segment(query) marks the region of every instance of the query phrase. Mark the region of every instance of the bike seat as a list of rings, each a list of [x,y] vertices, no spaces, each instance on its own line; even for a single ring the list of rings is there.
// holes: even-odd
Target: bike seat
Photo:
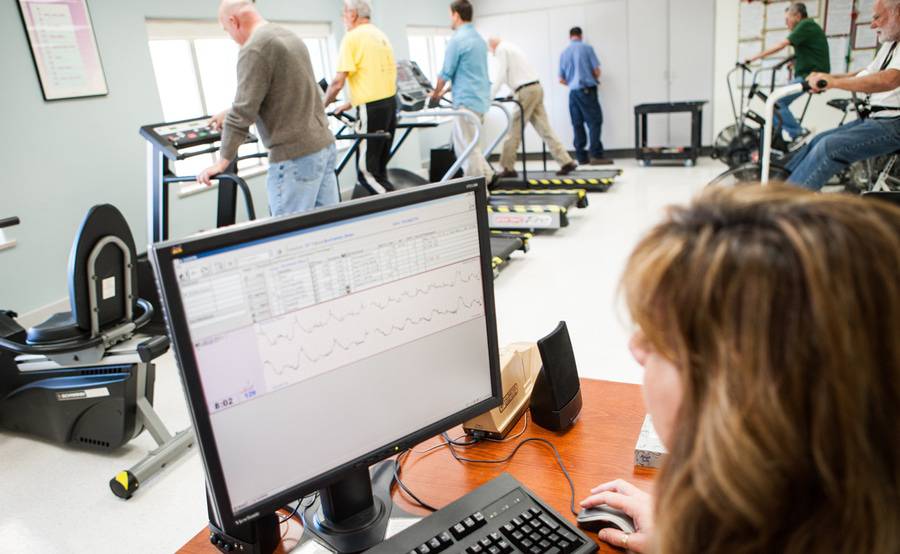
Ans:
[[[840,98],[838,99],[832,99],[827,102],[827,105],[840,111],[844,112],[848,112],[853,104],[852,98]]]
[[[28,344],[33,345],[49,344],[62,341],[66,341],[76,339],[89,338],[90,332],[80,328],[71,311],[70,312],[56,313],[45,321],[27,330],[26,340]]]

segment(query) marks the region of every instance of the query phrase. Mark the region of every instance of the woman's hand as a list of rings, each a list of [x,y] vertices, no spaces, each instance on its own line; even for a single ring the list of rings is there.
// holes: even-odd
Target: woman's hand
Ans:
[[[613,528],[602,529],[598,534],[600,539],[614,546],[638,553],[648,552],[653,526],[653,501],[652,496],[626,481],[619,479],[602,485],[591,490],[592,495],[581,502],[582,507],[589,508],[604,504],[624,512],[634,521],[636,533],[628,534]]]

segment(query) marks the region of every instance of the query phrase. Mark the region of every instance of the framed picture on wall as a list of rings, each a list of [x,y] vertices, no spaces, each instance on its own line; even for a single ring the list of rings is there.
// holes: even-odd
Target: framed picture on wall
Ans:
[[[18,0],[18,5],[28,39],[34,63],[41,85],[43,96],[46,101],[106,95],[108,90],[86,0]]]

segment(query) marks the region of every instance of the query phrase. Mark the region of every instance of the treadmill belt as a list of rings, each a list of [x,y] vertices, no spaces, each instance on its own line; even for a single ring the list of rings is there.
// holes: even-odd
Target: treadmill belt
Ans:
[[[542,207],[552,206],[559,208],[568,209],[578,205],[578,195],[566,194],[557,195],[551,194],[541,194],[539,195],[493,195],[489,197],[489,204],[493,206],[505,206],[509,207],[513,206]]]

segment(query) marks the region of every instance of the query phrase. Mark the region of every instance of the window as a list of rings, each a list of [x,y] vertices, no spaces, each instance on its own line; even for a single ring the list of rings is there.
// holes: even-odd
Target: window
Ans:
[[[170,121],[194,118],[202,115],[219,113],[231,106],[237,86],[236,68],[239,47],[222,29],[216,21],[148,20],[147,24],[150,52],[164,119]],[[278,23],[302,38],[309,50],[315,77],[329,79],[332,73],[333,46],[329,24],[306,24]],[[178,175],[194,175],[213,164],[218,154],[205,154],[175,162],[175,170]],[[241,161],[241,170],[262,171],[268,166],[264,156]],[[262,144],[258,142],[241,146],[239,156],[265,153]],[[196,185],[188,184],[182,191],[190,190]]]
[[[438,74],[442,68],[447,45],[452,35],[452,29],[440,27],[426,27],[410,26],[407,30],[410,57],[412,61],[416,62],[432,83],[436,83]]]

